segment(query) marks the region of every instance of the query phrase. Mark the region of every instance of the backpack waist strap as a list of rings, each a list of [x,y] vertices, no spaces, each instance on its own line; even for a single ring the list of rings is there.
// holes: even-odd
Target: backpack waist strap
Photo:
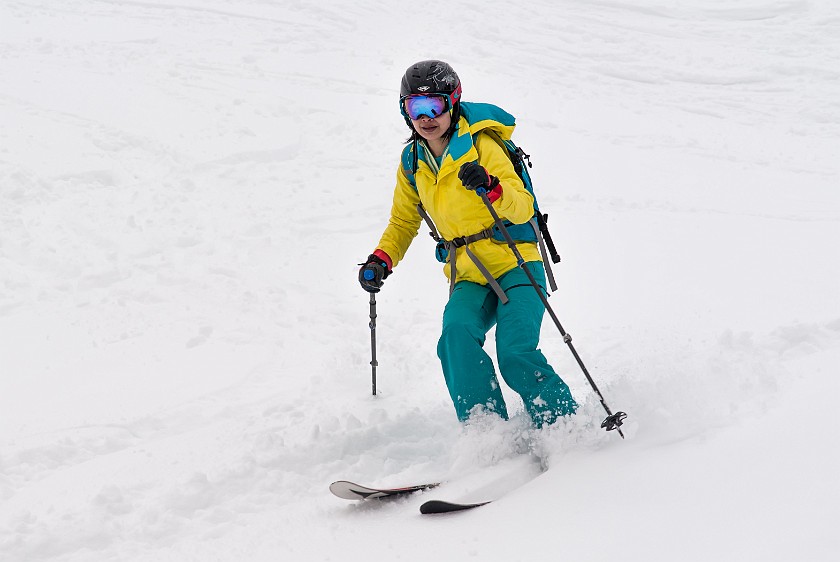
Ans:
[[[463,246],[467,255],[487,280],[488,284],[497,296],[502,304],[506,304],[509,300],[499,284],[486,267],[474,253],[470,249],[469,244],[481,240],[493,237],[493,230],[489,228],[478,233],[464,237],[460,237],[450,241],[442,240],[446,250],[450,266],[450,296],[454,290],[457,274],[456,261],[456,249]]]
[[[442,241],[448,245],[453,245],[457,248],[462,247],[477,241],[493,237],[493,232],[492,227],[475,234],[456,238],[450,241],[446,240]]]
[[[480,260],[469,248],[469,244],[480,240],[493,238],[493,229],[489,228],[471,235],[456,238],[450,241],[442,238],[438,233],[433,222],[421,204],[417,204],[417,211],[430,228],[430,234],[432,238],[444,247],[450,268],[450,296],[454,290],[455,282],[457,276],[456,259],[456,249],[463,246],[468,256],[487,280],[489,285],[495,293],[502,304],[506,304],[509,300],[499,284]]]

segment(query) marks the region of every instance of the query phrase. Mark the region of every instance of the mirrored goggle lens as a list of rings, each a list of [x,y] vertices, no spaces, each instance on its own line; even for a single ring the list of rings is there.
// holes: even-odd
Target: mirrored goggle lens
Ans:
[[[415,95],[407,97],[404,101],[404,110],[411,120],[416,120],[425,115],[431,118],[435,118],[448,110],[447,97],[438,95],[433,96],[425,95]]]

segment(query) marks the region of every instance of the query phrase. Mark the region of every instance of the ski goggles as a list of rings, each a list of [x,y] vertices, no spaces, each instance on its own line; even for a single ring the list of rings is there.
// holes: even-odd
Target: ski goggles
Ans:
[[[437,117],[451,110],[460,97],[461,93],[460,85],[450,94],[414,94],[406,96],[400,99],[400,107],[402,115],[412,120],[417,120],[424,115],[433,118]]]

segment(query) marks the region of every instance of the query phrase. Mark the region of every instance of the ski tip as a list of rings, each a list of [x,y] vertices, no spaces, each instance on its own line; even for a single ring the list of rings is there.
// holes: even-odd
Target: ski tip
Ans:
[[[340,498],[350,500],[361,500],[371,495],[374,491],[348,481],[337,481],[330,484],[329,489],[331,493]]]
[[[442,514],[468,510],[483,506],[492,502],[488,501],[473,503],[460,503],[441,500],[430,500],[420,506],[420,514]]]
[[[406,495],[438,486],[440,483],[428,483],[398,488],[379,488],[364,486],[348,481],[336,481],[331,484],[329,488],[332,493],[339,498],[351,500],[379,499]]]

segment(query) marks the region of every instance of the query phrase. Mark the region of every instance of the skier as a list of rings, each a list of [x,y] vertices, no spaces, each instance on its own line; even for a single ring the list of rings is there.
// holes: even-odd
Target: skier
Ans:
[[[438,256],[450,281],[450,296],[443,314],[442,331],[437,348],[445,379],[458,419],[464,421],[478,411],[490,411],[508,420],[508,413],[492,361],[483,348],[487,332],[496,325],[496,347],[499,371],[505,383],[522,397],[525,408],[537,428],[576,412],[577,405],[568,388],[537,347],[545,307],[509,247],[491,237],[494,220],[476,190],[483,187],[499,216],[516,225],[527,224],[534,214],[534,199],[522,182],[504,148],[493,137],[492,132],[506,132],[508,139],[513,128],[513,117],[494,105],[461,102],[461,82],[449,63],[430,59],[410,66],[401,80],[399,108],[411,132],[397,175],[390,220],[376,248],[358,272],[361,288],[374,294],[404,256],[423,221],[417,207],[425,211],[443,240],[438,246]],[[534,241],[517,244],[527,266],[543,290],[546,280],[539,249]]]

